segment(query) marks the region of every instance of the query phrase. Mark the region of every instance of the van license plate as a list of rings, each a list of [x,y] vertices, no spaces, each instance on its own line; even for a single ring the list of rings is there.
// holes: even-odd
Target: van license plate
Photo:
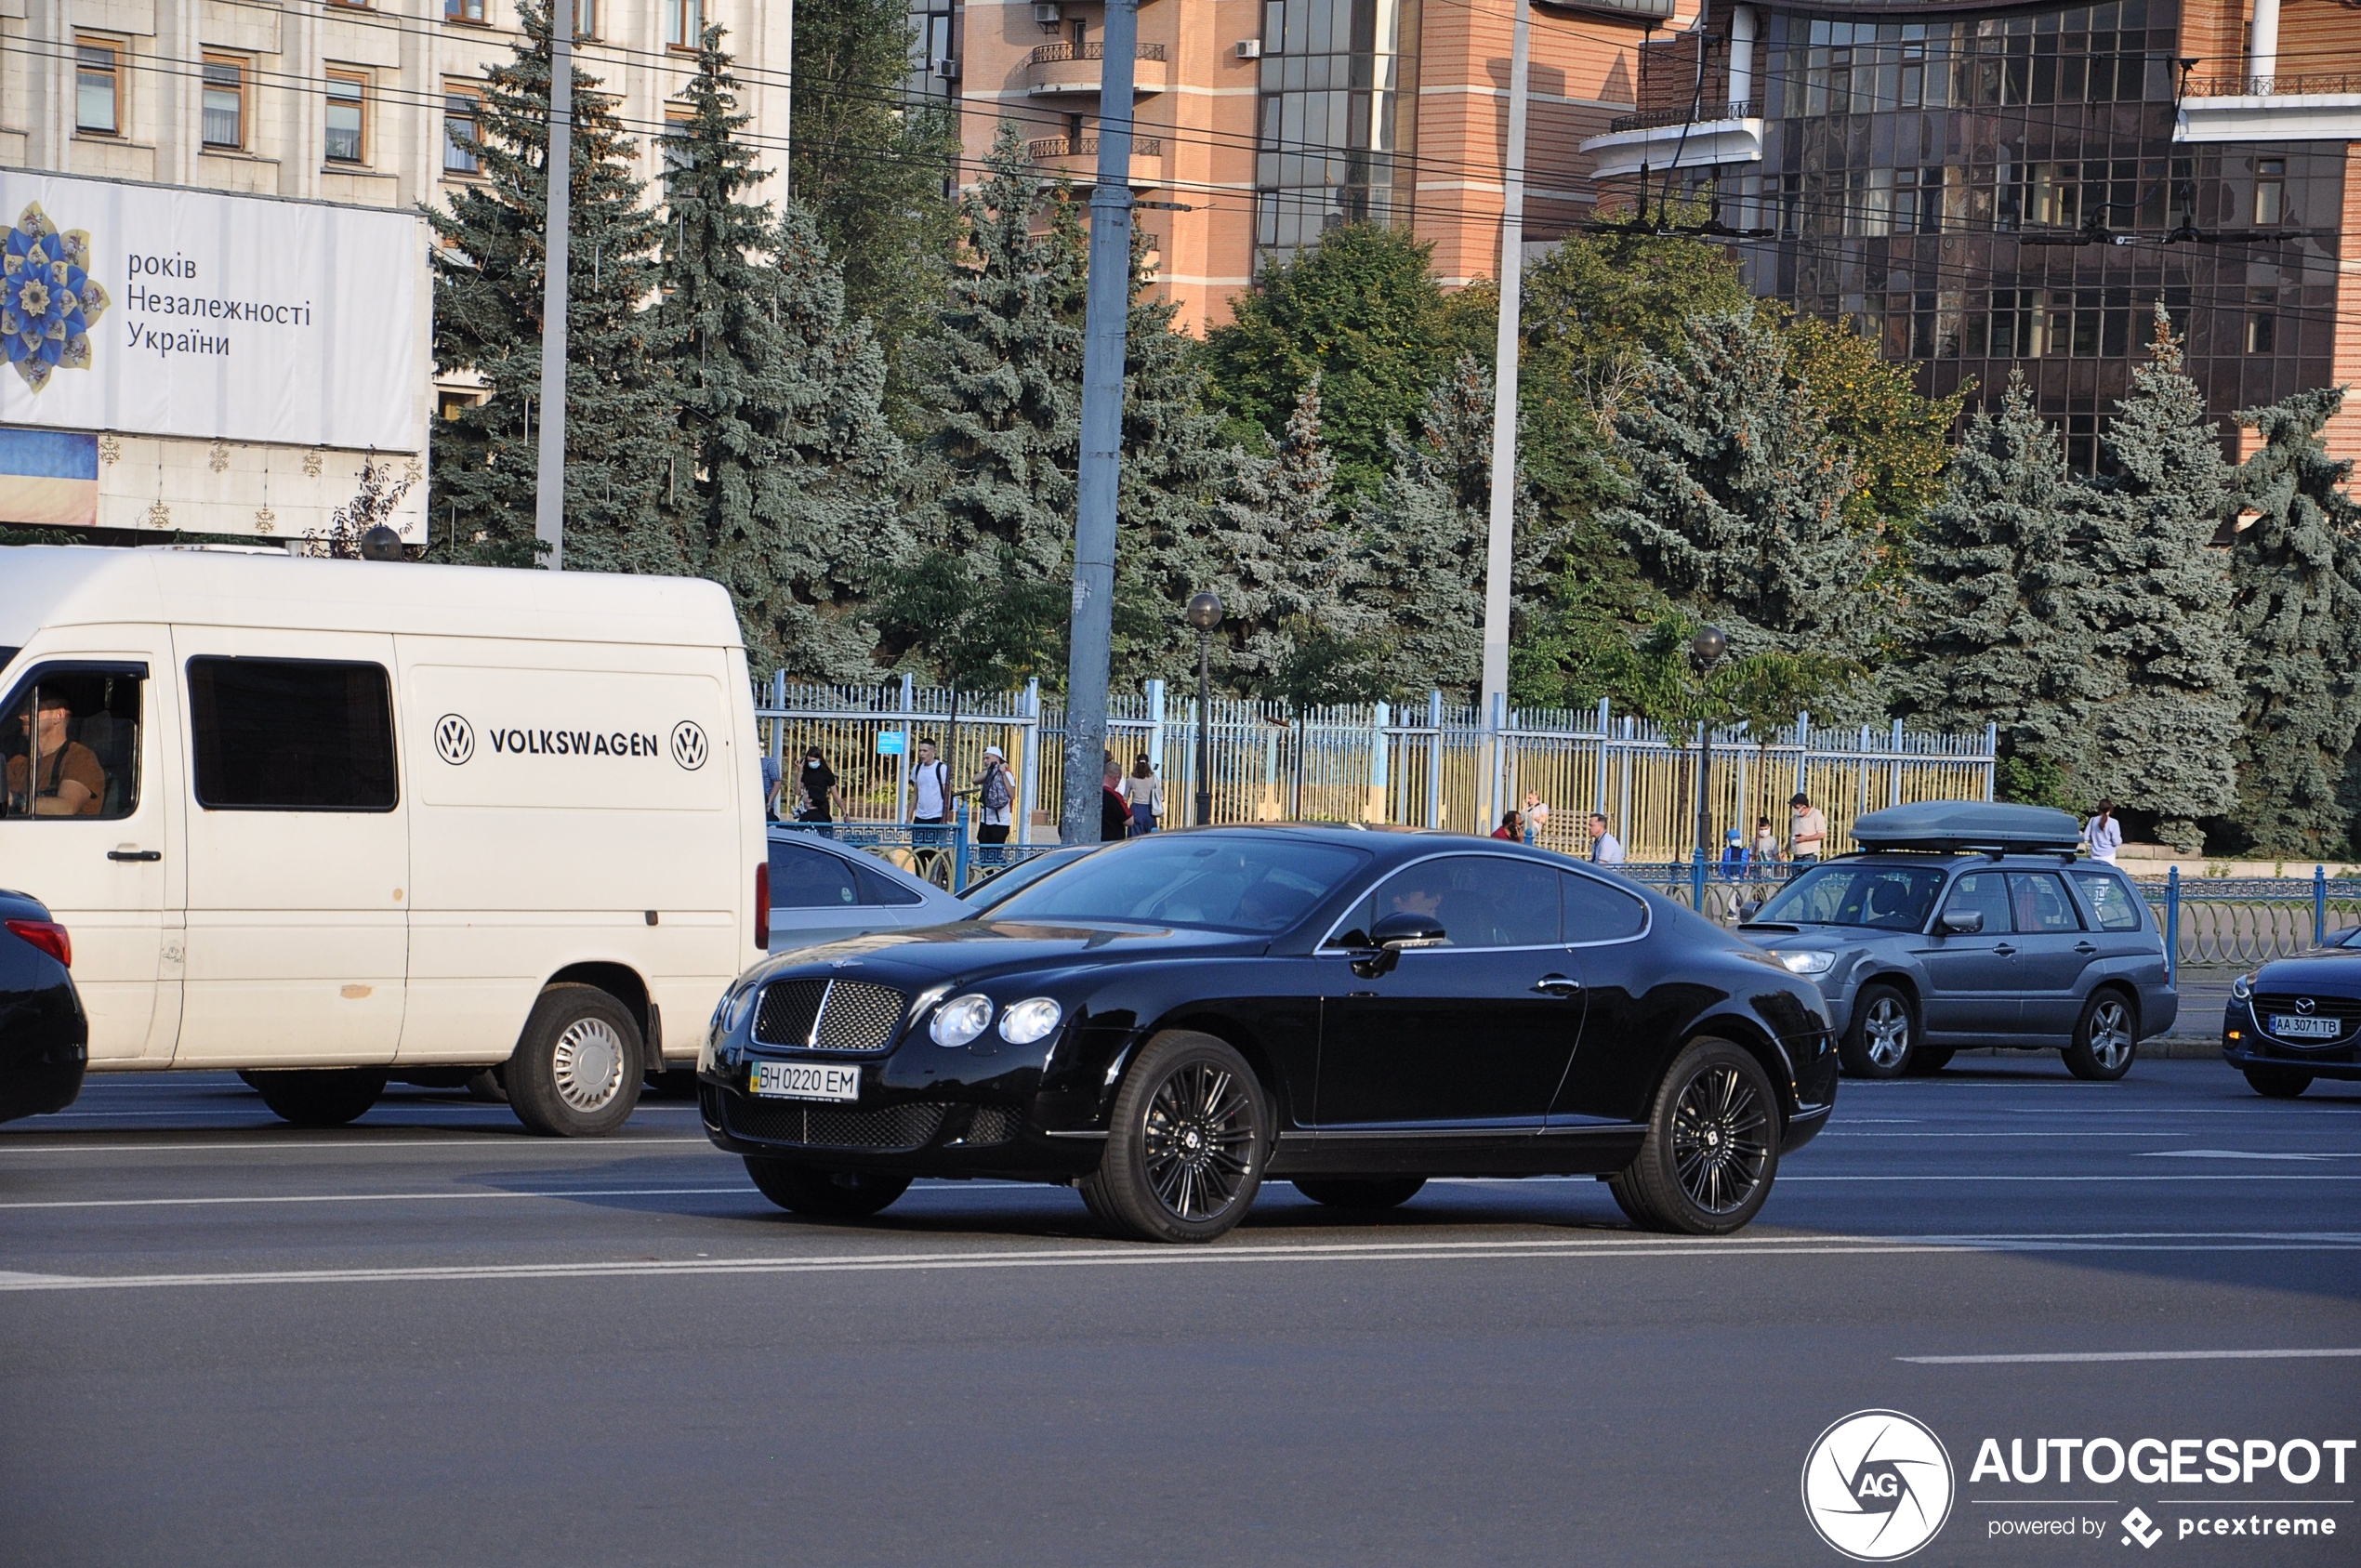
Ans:
[[[857,1101],[860,1087],[859,1066],[821,1063],[758,1061],[751,1066],[747,1091],[758,1097],[830,1101]]]
[[[2269,1032],[2284,1038],[2330,1040],[2339,1038],[2342,1031],[2342,1023],[2339,1019],[2293,1015],[2271,1015],[2267,1021]]]

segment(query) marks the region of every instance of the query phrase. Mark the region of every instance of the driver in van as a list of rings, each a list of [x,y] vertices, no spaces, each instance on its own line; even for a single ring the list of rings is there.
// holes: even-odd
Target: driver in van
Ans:
[[[102,810],[106,777],[93,751],[67,737],[72,705],[63,692],[41,690],[35,699],[35,710],[20,715],[32,754],[9,758],[6,784],[12,811],[46,816],[95,816]]]

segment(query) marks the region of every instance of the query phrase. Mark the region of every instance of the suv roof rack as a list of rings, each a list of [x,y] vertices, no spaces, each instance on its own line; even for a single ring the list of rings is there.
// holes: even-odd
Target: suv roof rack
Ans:
[[[1999,803],[1941,801],[1894,806],[1862,815],[1853,825],[1852,836],[1865,850],[1954,852],[2074,854],[2080,843],[2080,824],[2069,812],[2051,808]]]

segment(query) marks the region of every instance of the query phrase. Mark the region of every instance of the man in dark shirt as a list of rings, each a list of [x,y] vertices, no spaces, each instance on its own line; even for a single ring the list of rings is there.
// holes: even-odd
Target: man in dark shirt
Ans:
[[[97,816],[103,808],[106,777],[93,751],[67,737],[72,707],[64,693],[43,690],[36,698],[36,712],[24,713],[20,720],[32,754],[12,757],[7,763],[7,784],[10,810],[16,813],[55,816]]]

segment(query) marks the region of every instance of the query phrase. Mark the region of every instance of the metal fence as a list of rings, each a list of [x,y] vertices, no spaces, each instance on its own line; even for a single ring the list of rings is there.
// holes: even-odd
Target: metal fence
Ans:
[[[1532,792],[1551,808],[1537,841],[1558,851],[1583,852],[1589,812],[1602,812],[1633,861],[1685,862],[1695,844],[1695,796],[1702,772],[1714,838],[1767,818],[1784,841],[1789,796],[1805,792],[1828,816],[1831,854],[1851,848],[1850,825],[1864,811],[1909,801],[1992,798],[1993,737],[1815,725],[1809,717],[1768,737],[1731,729],[1712,735],[1709,768],[1697,733],[1682,740],[1613,710],[1495,710],[1490,718],[1431,692],[1424,703],[1293,709],[1283,704],[1216,698],[1209,709],[1209,782],[1215,823],[1325,819],[1483,833]],[[1001,746],[1021,783],[1014,837],[1027,844],[1057,820],[1062,791],[1062,712],[1032,686],[1022,692],[977,694],[918,688],[909,679],[885,687],[797,685],[780,674],[757,691],[758,717],[770,755],[791,761],[817,745],[838,778],[851,821],[897,822],[908,817],[912,764],[919,740],[935,739],[955,788],[971,787],[987,746]],[[1168,823],[1181,824],[1193,810],[1199,715],[1193,696],[1178,702],[1156,681],[1111,698],[1108,748],[1125,768],[1145,754],[1164,782]]]

